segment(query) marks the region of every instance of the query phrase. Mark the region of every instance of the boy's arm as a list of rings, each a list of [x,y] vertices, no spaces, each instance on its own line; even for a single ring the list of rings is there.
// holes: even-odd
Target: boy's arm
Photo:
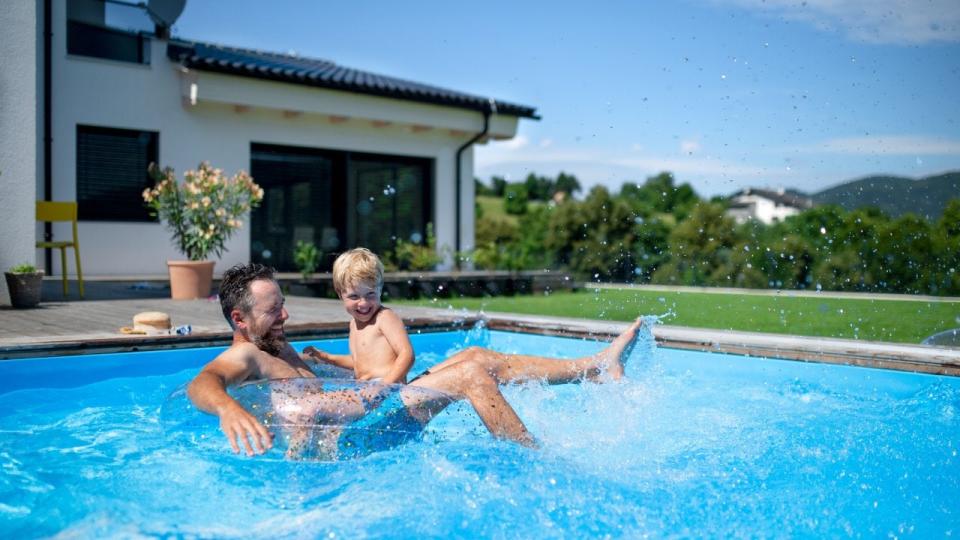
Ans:
[[[414,362],[414,351],[407,332],[401,319],[392,310],[384,309],[380,315],[379,325],[382,333],[397,355],[389,372],[381,381],[387,384],[406,383],[406,377]]]
[[[355,368],[354,361],[351,355],[340,355],[330,354],[311,346],[307,346],[303,351],[301,358],[305,361],[311,361],[315,363],[324,363],[333,365],[353,371]]]
[[[228,386],[242,380],[257,372],[255,358],[241,347],[231,347],[204,367],[187,388],[187,393],[191,401],[200,409],[220,418],[220,428],[227,437],[235,454],[240,451],[238,440],[244,445],[247,455],[253,455],[255,446],[257,453],[262,453],[272,447],[272,435],[261,423],[226,392]],[[251,448],[250,439],[255,443]]]

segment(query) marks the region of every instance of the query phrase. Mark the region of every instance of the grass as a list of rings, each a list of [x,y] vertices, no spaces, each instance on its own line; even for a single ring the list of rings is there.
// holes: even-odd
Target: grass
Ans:
[[[476,200],[481,209],[483,216],[495,219],[505,220],[515,225],[519,223],[519,217],[511,214],[507,214],[504,207],[504,199],[500,197],[488,196],[477,196]],[[531,201],[526,205],[529,209],[546,204],[541,201]]]
[[[960,326],[960,303],[955,302],[866,299],[748,295],[692,292],[668,292],[614,289],[601,289],[575,292],[556,292],[549,295],[473,298],[446,298],[401,302],[415,305],[528,314],[628,321],[640,314],[669,314],[664,320],[664,324],[727,330],[734,330],[907,343],[919,343],[929,335]]]

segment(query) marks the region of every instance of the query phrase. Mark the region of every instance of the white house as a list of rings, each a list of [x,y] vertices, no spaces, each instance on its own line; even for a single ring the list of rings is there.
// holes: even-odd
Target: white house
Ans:
[[[148,33],[109,27],[104,0],[19,0],[0,7],[0,131],[0,268],[31,260],[59,275],[59,261],[32,247],[45,231],[34,220],[35,200],[78,201],[83,270],[86,275],[147,275],[165,272],[165,260],[180,258],[162,225],[150,219],[139,195],[149,183],[145,170],[152,160],[182,172],[206,160],[230,173],[243,168],[266,190],[265,200],[233,238],[217,267],[218,272],[237,262],[253,260],[292,270],[291,249],[297,240],[312,240],[328,254],[361,244],[382,251],[398,239],[423,241],[428,223],[433,225],[439,249],[470,250],[474,237],[473,144],[514,137],[520,118],[538,119],[534,108],[345,67],[325,60],[235,48],[167,37],[163,25]],[[55,226],[54,237],[64,238],[69,228]]]
[[[793,192],[789,192],[783,189],[771,190],[748,188],[733,195],[726,214],[733,217],[737,223],[743,223],[752,219],[768,224],[784,220],[786,217],[797,214],[813,206],[812,199]]]

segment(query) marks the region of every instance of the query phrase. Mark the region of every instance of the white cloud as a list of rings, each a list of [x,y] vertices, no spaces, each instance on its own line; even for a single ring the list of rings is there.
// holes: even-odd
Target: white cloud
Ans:
[[[541,140],[540,145],[541,148],[546,148],[550,147],[553,143],[553,140],[548,138],[544,138],[546,139]]]
[[[818,144],[799,147],[794,150],[806,153],[821,153],[858,155],[909,156],[931,155],[944,156],[960,156],[960,140],[924,136],[892,135],[890,136],[873,136],[830,139]]]
[[[523,135],[518,135],[507,141],[491,143],[491,146],[504,149],[509,151],[518,150],[526,147],[529,143],[529,139]]]
[[[936,42],[960,42],[960,3],[956,0],[822,0],[712,0],[716,3],[732,4],[766,13],[784,19],[804,22],[822,30],[840,32],[855,41],[880,44],[918,44]]]
[[[680,150],[682,154],[689,155],[699,151],[701,147],[698,141],[694,140],[683,140],[680,145]]]

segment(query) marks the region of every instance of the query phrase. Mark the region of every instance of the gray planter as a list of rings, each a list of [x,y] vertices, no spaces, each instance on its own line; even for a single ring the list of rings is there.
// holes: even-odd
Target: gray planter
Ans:
[[[39,271],[34,273],[16,273],[4,272],[12,306],[19,309],[30,308],[36,307],[40,303],[42,286],[43,271]]]

